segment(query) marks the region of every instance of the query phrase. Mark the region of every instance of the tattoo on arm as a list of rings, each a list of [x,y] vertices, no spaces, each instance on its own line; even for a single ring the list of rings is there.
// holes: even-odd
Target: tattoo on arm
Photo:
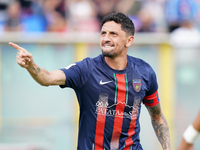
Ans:
[[[40,71],[40,68],[38,66],[37,70],[39,74]]]
[[[36,68],[33,66],[32,67],[33,72],[34,70],[34,74],[36,77],[41,70],[40,67]]]
[[[170,142],[169,128],[166,120],[164,116],[161,111],[160,104],[157,104],[159,105],[149,107],[148,105],[147,108],[151,117],[152,124],[158,139],[160,142],[164,150],[169,150],[171,149]]]
[[[64,74],[65,74],[61,69],[60,71]]]

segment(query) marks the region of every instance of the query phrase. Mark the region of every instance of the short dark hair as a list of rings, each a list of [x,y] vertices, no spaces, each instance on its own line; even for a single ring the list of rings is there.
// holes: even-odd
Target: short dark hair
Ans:
[[[122,30],[126,32],[126,33],[130,35],[134,35],[135,31],[134,23],[132,21],[129,17],[122,13],[118,12],[119,13],[112,13],[107,15],[103,17],[101,24],[101,29],[102,27],[106,22],[111,21],[115,21],[113,22],[121,24],[121,26]]]

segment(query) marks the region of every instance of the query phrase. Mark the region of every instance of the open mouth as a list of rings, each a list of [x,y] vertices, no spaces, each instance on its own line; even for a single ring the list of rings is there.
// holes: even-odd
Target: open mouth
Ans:
[[[104,45],[105,48],[110,48],[114,46],[112,46]]]
[[[114,44],[103,44],[104,49],[105,48],[109,48],[114,47]]]

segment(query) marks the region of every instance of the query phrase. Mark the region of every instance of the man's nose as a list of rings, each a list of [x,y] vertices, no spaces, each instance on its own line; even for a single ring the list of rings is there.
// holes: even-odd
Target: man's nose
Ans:
[[[106,34],[104,37],[104,41],[110,41],[110,37],[109,34]]]

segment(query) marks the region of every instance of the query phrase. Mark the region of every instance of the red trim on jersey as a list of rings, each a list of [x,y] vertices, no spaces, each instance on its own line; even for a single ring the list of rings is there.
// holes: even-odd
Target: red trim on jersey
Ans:
[[[131,120],[128,132],[128,138],[125,140],[126,146],[123,150],[130,150],[131,145],[133,145],[133,142],[132,137],[135,133],[135,130],[137,117],[135,116],[136,117],[132,117]]]
[[[117,95],[117,104],[122,101],[123,105],[120,104],[120,105],[116,105],[116,112],[124,112],[125,105],[126,93],[126,86],[125,75],[123,74],[116,74],[117,84],[118,88]],[[115,114],[114,123],[113,132],[111,141],[110,146],[111,149],[118,149],[119,147],[119,140],[121,133],[122,125],[123,121],[123,117],[117,117]]]
[[[95,144],[94,142],[95,146],[95,150],[103,150],[103,146],[104,132],[105,122],[106,118],[106,114],[99,114],[98,112],[97,116],[96,127],[95,140]],[[106,107],[102,108],[105,110],[108,108]],[[100,108],[98,107],[97,109],[99,110]]]
[[[153,94],[148,96],[145,96],[143,102],[143,103],[148,106],[154,106],[158,104],[159,103],[158,90]]]

